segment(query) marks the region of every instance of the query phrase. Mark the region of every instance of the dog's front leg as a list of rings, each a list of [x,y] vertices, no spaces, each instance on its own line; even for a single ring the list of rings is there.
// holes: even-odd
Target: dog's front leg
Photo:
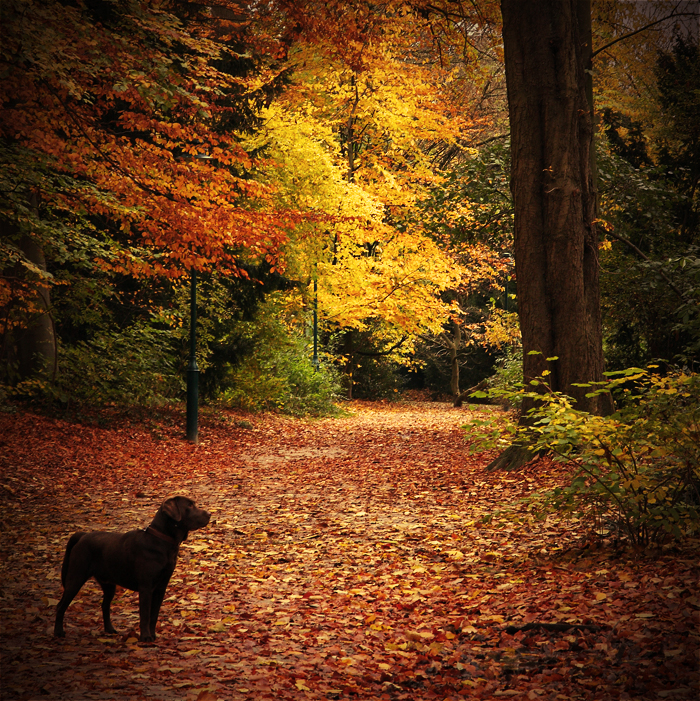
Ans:
[[[156,638],[152,632],[150,623],[151,619],[152,601],[154,592],[152,587],[141,587],[139,591],[140,634],[139,642],[151,642]]]
[[[150,631],[154,640],[156,636],[156,626],[159,615],[159,612],[163,601],[167,586],[167,582],[166,585],[157,588],[153,591],[151,603],[150,622]]]

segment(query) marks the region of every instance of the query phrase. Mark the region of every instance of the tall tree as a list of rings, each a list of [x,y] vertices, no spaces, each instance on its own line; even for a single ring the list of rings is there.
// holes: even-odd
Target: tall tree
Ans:
[[[519,313],[524,353],[524,375],[526,382],[549,370],[552,388],[575,397],[577,408],[599,414],[609,410],[609,400],[603,396],[589,397],[579,384],[602,380],[604,370],[599,289],[598,236],[596,230],[596,194],[592,168],[593,118],[587,88],[591,51],[590,3],[586,0],[544,0],[528,3],[517,0],[502,0],[503,32],[511,137],[512,170],[511,177],[515,220],[514,241]]]
[[[273,261],[285,236],[285,223],[273,213],[267,190],[247,177],[253,158],[239,145],[237,131],[249,125],[278,77],[254,63],[243,45],[261,44],[260,37],[245,37],[236,14],[221,7],[205,21],[182,20],[183,3],[146,0],[124,3],[114,0],[63,2],[56,0],[3,0],[0,56],[0,335],[8,369],[18,352],[33,361],[17,364],[22,376],[34,370],[38,363],[50,367],[54,355],[49,292],[56,271],[67,264],[129,277],[179,277],[193,269],[217,268],[226,274],[247,275],[241,262]]]
[[[428,188],[442,181],[435,164],[450,150],[462,153],[473,132],[482,133],[486,119],[476,119],[464,108],[465,96],[455,96],[456,70],[447,61],[439,62],[428,24],[401,3],[306,3],[291,3],[287,12],[298,23],[299,35],[287,52],[293,68],[283,112],[277,115],[273,106],[266,124],[279,149],[273,160],[288,163],[294,186],[281,188],[296,197],[295,207],[311,206],[317,218],[325,217],[304,240],[318,287],[318,308],[321,321],[343,337],[342,350],[350,374],[355,355],[409,361],[415,340],[425,334],[439,334],[449,319],[450,305],[438,296],[448,287],[455,288],[466,271],[425,235],[425,221],[407,216]]]

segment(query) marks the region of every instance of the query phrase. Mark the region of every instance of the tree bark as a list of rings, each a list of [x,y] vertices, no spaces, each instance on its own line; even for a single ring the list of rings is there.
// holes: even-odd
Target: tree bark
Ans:
[[[468,399],[471,394],[477,391],[486,389],[488,385],[488,378],[483,380],[477,384],[468,389],[461,392],[457,395],[455,397],[453,404],[454,407],[461,407],[465,399]]]
[[[533,2],[502,0],[503,28],[512,153],[511,188],[514,200],[515,222],[514,241],[519,313],[524,352],[523,374],[526,382],[550,370],[551,388],[574,397],[578,409],[601,414],[611,410],[610,399],[603,395],[591,398],[584,396],[588,390],[574,384],[602,380],[604,368],[599,288],[598,237],[596,230],[596,196],[592,165],[593,118],[586,91],[591,49],[589,0],[540,0]]]
[[[346,365],[346,373],[348,380],[348,386],[347,399],[352,401],[353,397],[354,371],[354,358],[353,335],[352,329],[348,329],[345,334],[343,351],[347,358]]]
[[[33,303],[33,312],[22,327],[15,329],[12,333],[5,327],[5,341],[2,349],[3,361],[9,365],[6,373],[9,378],[22,380],[42,376],[55,382],[57,371],[57,345],[54,324],[51,314],[50,288],[40,280],[36,280]],[[9,221],[0,219],[0,237],[15,241],[26,260],[43,272],[47,271],[45,254],[41,246],[27,234],[23,235],[17,226]],[[18,263],[9,272],[14,278],[27,279],[28,273],[25,267]],[[39,195],[33,192],[28,199],[28,206],[38,215],[39,203]],[[16,367],[16,378],[13,370],[10,366]]]
[[[50,312],[50,294],[49,289],[46,285],[38,284],[36,291],[36,305],[41,311],[32,319],[27,327],[18,332],[16,340],[18,359],[18,371],[20,379],[26,379],[41,374],[53,381],[56,375],[57,367],[57,352],[53,321]],[[43,250],[32,240],[25,235],[20,242],[19,247],[29,261],[42,270],[46,271],[46,262]]]

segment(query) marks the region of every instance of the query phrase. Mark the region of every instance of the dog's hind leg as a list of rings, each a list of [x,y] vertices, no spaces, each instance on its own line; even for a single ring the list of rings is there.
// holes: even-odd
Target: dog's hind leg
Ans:
[[[85,532],[76,532],[71,537],[68,542],[64,556],[61,569],[61,581],[63,586],[65,586],[69,568],[70,556],[72,549],[85,534]]]
[[[67,546],[62,566],[61,575],[62,583],[64,587],[64,592],[57,606],[54,633],[55,637],[64,637],[65,633],[63,623],[65,613],[69,605],[85,583],[89,577],[89,575],[84,576],[82,572],[75,572],[81,567],[74,567],[72,573],[70,558],[72,549],[85,534],[81,532],[77,532],[71,537]]]
[[[63,625],[63,621],[66,610],[83,585],[87,580],[87,578],[73,578],[67,577],[63,595],[56,608],[56,616],[54,630],[55,637],[64,637],[65,633]]]
[[[116,634],[117,632],[113,626],[111,620],[111,614],[110,607],[116,591],[116,585],[108,582],[98,581],[103,591],[102,609],[104,626],[105,632],[109,634]]]

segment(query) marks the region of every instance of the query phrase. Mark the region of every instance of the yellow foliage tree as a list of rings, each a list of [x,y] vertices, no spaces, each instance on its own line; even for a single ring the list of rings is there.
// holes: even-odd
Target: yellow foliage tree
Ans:
[[[290,235],[287,260],[288,275],[308,282],[305,298],[308,304],[316,282],[319,317],[327,329],[338,333],[350,368],[361,337],[371,336],[370,354],[389,355],[397,361],[410,362],[415,341],[421,336],[441,334],[448,322],[459,320],[461,314],[450,291],[461,289],[483,275],[460,264],[460,257],[429,235],[424,221],[406,214],[442,181],[439,171],[447,152],[470,156],[466,144],[480,140],[488,120],[464,109],[466,75],[482,67],[440,55],[434,31],[426,16],[394,2],[375,9],[355,7],[344,21],[342,43],[328,20],[338,8],[332,3],[315,13],[299,10],[307,41],[290,42],[288,53],[290,82],[281,102],[267,110],[262,137],[272,165],[265,171],[270,183],[278,187],[279,206],[307,212],[307,217]],[[300,308],[299,294],[290,296],[290,306]],[[474,83],[485,83],[481,73]],[[446,24],[456,24],[451,14]]]
[[[287,274],[307,281],[310,286],[317,281],[319,313],[322,321],[337,328],[363,331],[372,327],[380,343],[394,346],[403,338],[403,343],[395,349],[395,358],[408,358],[415,339],[420,333],[438,333],[451,314],[451,306],[440,299],[440,292],[457,285],[464,271],[430,239],[418,231],[402,231],[387,222],[387,204],[376,193],[349,179],[334,149],[336,139],[332,125],[322,123],[308,113],[285,114],[278,106],[266,112],[264,136],[272,161],[267,175],[277,183],[279,195],[287,204],[308,212],[308,218],[296,227],[288,252]]]

